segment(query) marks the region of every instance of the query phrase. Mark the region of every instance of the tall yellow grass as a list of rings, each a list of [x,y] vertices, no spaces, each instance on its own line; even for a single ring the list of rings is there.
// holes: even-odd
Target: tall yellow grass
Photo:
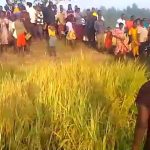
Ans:
[[[135,118],[136,110],[134,104],[135,94],[143,83],[146,81],[145,74],[145,68],[134,62],[112,62],[96,64],[83,59],[73,59],[71,62],[39,65],[26,70],[22,74],[18,71],[11,69],[6,70],[1,68],[0,88],[0,150],[83,150],[129,150],[133,134],[133,129],[135,122]]]

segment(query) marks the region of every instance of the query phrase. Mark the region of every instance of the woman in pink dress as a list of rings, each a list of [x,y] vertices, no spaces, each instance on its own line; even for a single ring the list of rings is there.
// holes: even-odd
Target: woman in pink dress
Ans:
[[[9,20],[5,17],[5,13],[3,13],[5,12],[1,13],[0,20],[0,40],[1,48],[1,52],[5,49],[6,50],[7,49],[9,34],[8,30]]]
[[[112,32],[114,37],[116,38],[116,44],[115,55],[124,56],[122,57],[126,56],[126,54],[128,51],[128,42],[124,33],[123,27],[123,23],[119,23],[119,28],[117,28]]]

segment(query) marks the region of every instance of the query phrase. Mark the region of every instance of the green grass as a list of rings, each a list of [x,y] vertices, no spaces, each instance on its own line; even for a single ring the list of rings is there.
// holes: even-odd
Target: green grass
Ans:
[[[135,62],[116,62],[112,61],[94,64],[92,61],[85,58],[79,59],[72,59],[71,62],[59,63],[47,63],[24,69],[11,67],[1,67],[0,72],[0,149],[3,150],[82,150],[130,150],[133,136],[133,131],[135,123],[135,119],[136,109],[134,104],[135,96],[140,87],[146,80],[145,74],[146,68]]]

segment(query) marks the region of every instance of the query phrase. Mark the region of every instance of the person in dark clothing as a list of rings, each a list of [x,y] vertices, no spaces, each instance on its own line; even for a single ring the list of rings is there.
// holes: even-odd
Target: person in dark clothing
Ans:
[[[136,124],[135,133],[134,141],[132,150],[140,150],[140,147],[146,131],[147,131],[147,136],[144,148],[144,150],[150,150],[150,81],[149,81],[145,83],[141,88],[138,94],[136,99],[136,103],[138,108],[138,113],[137,120]]]
[[[88,39],[88,45],[91,47],[95,47],[95,32],[94,25],[97,18],[92,15],[92,13],[88,13],[86,20],[85,33]]]

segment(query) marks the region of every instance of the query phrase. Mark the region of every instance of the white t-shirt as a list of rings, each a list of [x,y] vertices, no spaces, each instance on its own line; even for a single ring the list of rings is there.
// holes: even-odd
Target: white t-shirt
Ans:
[[[10,21],[9,24],[9,30],[12,34],[13,32],[13,36],[16,40],[17,38],[17,34],[15,26],[15,22]]]
[[[29,14],[30,18],[30,22],[32,23],[36,23],[36,11],[33,7],[29,7],[26,3],[25,5],[26,9]]]
[[[138,28],[138,32],[140,35],[140,39],[139,39],[141,43],[144,42],[146,42],[148,38],[148,31],[145,27],[139,26]]]
[[[72,23],[71,22],[67,22],[66,25],[67,29],[68,27],[68,32],[70,32],[74,31],[73,28]]]
[[[123,27],[124,29],[126,22],[124,19],[121,18],[120,17],[117,21],[116,27],[118,28],[119,27],[119,23],[123,23],[124,26]]]

